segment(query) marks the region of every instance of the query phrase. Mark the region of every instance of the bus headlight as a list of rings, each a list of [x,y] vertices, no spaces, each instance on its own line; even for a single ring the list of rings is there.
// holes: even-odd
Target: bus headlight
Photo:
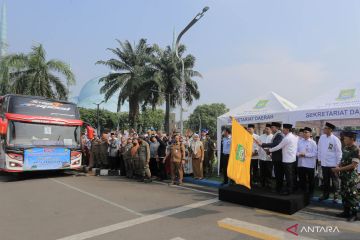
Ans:
[[[23,167],[23,165],[19,163],[9,161],[11,162],[9,162],[11,168],[12,167]]]
[[[79,165],[80,164],[80,160],[75,160],[77,161],[72,162],[72,165]]]

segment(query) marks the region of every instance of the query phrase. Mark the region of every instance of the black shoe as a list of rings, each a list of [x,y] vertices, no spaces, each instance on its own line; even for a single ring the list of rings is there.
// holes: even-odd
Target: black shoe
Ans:
[[[328,199],[330,197],[328,196],[324,196],[324,195],[320,197],[319,200],[319,201],[323,201]]]
[[[348,223],[349,222],[353,222],[358,220],[357,216],[355,215],[353,215],[347,218]]]
[[[285,196],[290,195],[290,192],[286,191],[284,191],[279,194]]]
[[[350,216],[350,214],[348,212],[344,211],[344,212],[337,214],[336,213],[336,217],[343,218],[349,218]]]
[[[152,179],[146,179],[142,182],[147,183],[151,183],[152,181]]]

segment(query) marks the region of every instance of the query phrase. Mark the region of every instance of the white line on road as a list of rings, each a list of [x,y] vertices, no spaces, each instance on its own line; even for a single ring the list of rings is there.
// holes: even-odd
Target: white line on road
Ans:
[[[169,185],[168,183],[156,181],[152,181],[155,183],[159,184],[168,185],[172,187],[185,189],[190,190],[196,192],[208,194],[215,196],[219,196],[218,195],[217,193],[207,192],[209,191],[204,191],[188,187],[176,185]]]
[[[104,198],[88,192],[78,188],[70,185],[58,180],[49,178],[52,181],[58,183],[67,187],[74,190],[84,194],[92,197],[99,200],[107,203],[113,206],[117,207],[134,214],[138,216],[144,216],[144,214],[142,214],[126,207],[122,205],[115,203]]]
[[[218,225],[223,228],[241,233],[250,236],[260,239],[275,240],[279,240],[283,239],[290,240],[314,240],[316,239],[306,237],[304,236],[296,236],[286,232],[264,226],[251,223],[230,218],[226,218],[219,221],[218,220]]]
[[[57,240],[82,240],[91,238],[112,232],[130,227],[137,225],[155,220],[183,212],[204,206],[220,201],[216,198],[211,199],[190,204],[172,209],[167,210],[157,213],[125,221],[115,224],[88,231],[59,239]]]
[[[185,240],[185,239],[180,237],[176,237],[176,238],[169,239],[172,240]]]

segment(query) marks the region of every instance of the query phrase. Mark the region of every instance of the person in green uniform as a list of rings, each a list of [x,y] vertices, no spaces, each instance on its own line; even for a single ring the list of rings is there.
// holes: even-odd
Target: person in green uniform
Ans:
[[[105,132],[103,133],[102,133],[100,141],[100,153],[99,157],[100,163],[100,168],[104,169],[108,169],[109,168],[108,153],[108,149],[110,144],[108,134],[109,133]]]
[[[145,137],[144,136],[140,136],[138,140],[139,144],[138,153],[139,157],[139,161],[140,165],[139,164],[140,181],[147,183],[152,181],[151,176],[151,172],[149,167],[150,157],[150,149],[149,144],[145,141]]]
[[[212,177],[213,173],[214,164],[215,160],[216,144],[214,140],[212,140],[209,131],[206,135],[207,139],[207,154],[208,164],[206,164],[205,169],[205,177],[209,178]]]
[[[101,155],[100,151],[100,147],[101,141],[98,137],[99,136],[96,136],[92,139],[91,144],[91,149],[92,163],[90,165],[91,168],[99,168],[100,166],[100,155]]]
[[[131,154],[131,149],[133,146],[133,142],[131,138],[128,138],[127,141],[127,143],[123,148],[122,156],[124,160],[125,165],[126,177],[129,178],[133,178],[134,170],[134,165],[133,160]]]
[[[348,131],[343,132],[344,142],[343,153],[341,161],[338,167],[332,168],[332,170],[334,173],[339,175],[341,182],[341,188],[340,192],[342,199],[344,211],[336,216],[347,218],[348,221],[352,222],[357,220],[358,201],[357,196],[358,188],[357,190],[357,185],[359,181],[357,170],[357,166],[359,162],[359,150],[355,143],[356,137],[356,133]]]

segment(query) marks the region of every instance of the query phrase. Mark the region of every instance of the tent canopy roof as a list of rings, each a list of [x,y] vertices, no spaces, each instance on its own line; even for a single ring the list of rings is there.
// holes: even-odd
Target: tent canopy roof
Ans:
[[[270,92],[266,94],[253,99],[241,105],[218,117],[220,120],[229,122],[230,117],[234,117],[241,123],[252,123],[272,121],[281,121],[281,114],[294,110],[298,107],[291,102],[277,94],[273,92]]]
[[[354,119],[360,117],[360,84],[354,85],[356,84],[343,87],[339,87],[329,91],[323,94],[300,106],[296,111],[292,112],[291,121],[292,123],[303,121],[335,120]],[[343,121],[343,124],[346,124],[346,121]]]
[[[360,107],[360,84],[357,86],[349,86],[340,88],[336,88],[326,92],[326,93],[315,98],[300,106],[299,106],[298,110],[317,109],[317,110],[322,109],[344,108],[349,107]]]

